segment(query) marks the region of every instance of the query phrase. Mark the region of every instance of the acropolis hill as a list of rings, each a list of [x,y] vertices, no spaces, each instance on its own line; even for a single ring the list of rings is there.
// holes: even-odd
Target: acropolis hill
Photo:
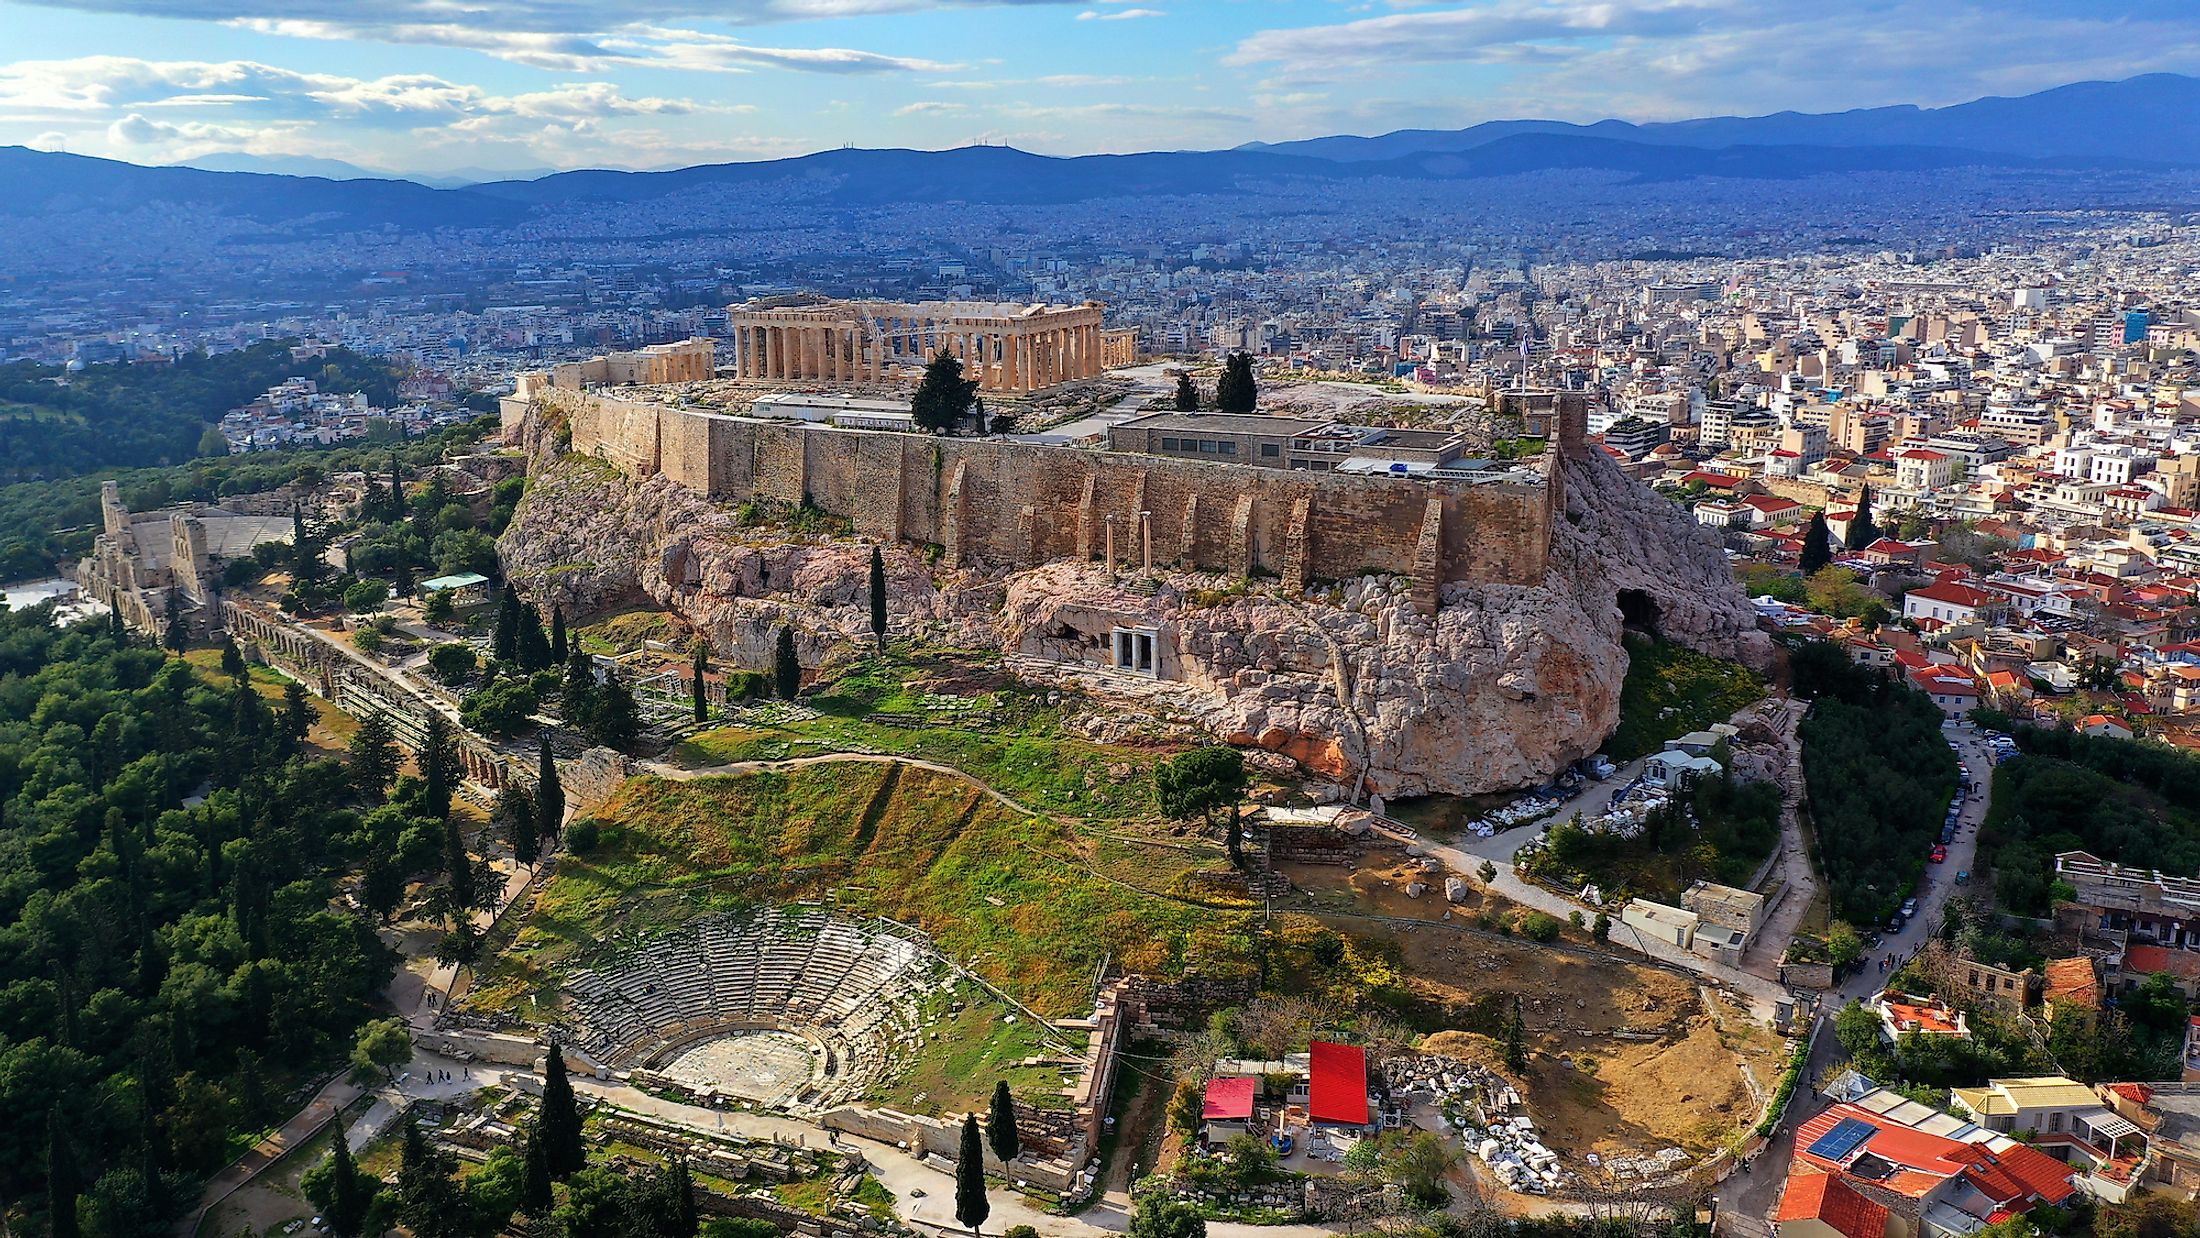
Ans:
[[[638,603],[676,610],[737,665],[766,666],[778,627],[792,624],[805,664],[825,664],[867,641],[868,542],[886,544],[896,620],[945,644],[998,648],[1016,672],[1121,699],[1109,726],[1193,730],[1286,755],[1315,774],[1394,794],[1484,791],[1539,782],[1564,763],[1597,750],[1615,723],[1625,664],[1621,616],[1706,652],[1762,664],[1770,654],[1714,543],[1583,441],[1578,402],[1508,392],[1511,407],[1540,407],[1550,444],[1522,467],[1431,480],[1266,468],[1073,447],[764,421],[731,407],[692,408],[690,389],[635,387],[584,392],[536,382],[506,404],[507,436],[530,450],[535,483],[501,546],[510,574],[580,612]],[[851,536],[834,538],[757,515],[800,509],[844,519]]]

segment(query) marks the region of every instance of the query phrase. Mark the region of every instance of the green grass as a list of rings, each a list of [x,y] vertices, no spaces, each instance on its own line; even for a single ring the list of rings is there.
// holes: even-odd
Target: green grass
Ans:
[[[854,751],[910,756],[958,768],[1036,811],[1099,819],[1139,819],[1154,816],[1149,768],[1168,747],[1099,744],[1063,733],[1061,707],[1047,704],[1044,695],[980,664],[972,655],[949,654],[867,659],[827,688],[803,699],[823,716],[792,723],[724,727],[694,736],[673,751],[673,759],[690,767]]]
[[[1665,741],[1722,722],[1763,695],[1761,682],[1746,668],[1675,645],[1630,635],[1625,640],[1629,664],[1622,692],[1619,724],[1603,750],[1614,762],[1623,763],[1662,749]]]
[[[556,988],[550,965],[725,907],[833,897],[847,912],[883,914],[925,929],[944,951],[1050,1018],[1089,1009],[1092,978],[1104,957],[1127,970],[1169,976],[1193,969],[1210,976],[1245,975],[1253,966],[1248,917],[1143,894],[1090,873],[1074,837],[1055,821],[1016,814],[956,777],[910,766],[848,763],[687,780],[632,779],[598,815],[607,825],[594,852],[562,859],[535,915],[481,979],[479,1004],[521,1012],[530,993],[549,1004]]]
[[[1041,1028],[1025,1017],[1011,1015],[1000,1003],[967,986],[953,995],[936,995],[927,1004],[921,1023],[928,1038],[896,1063],[894,1075],[869,1091],[864,1103],[929,1116],[982,1109],[991,1097],[996,1080],[1006,1079],[1019,1102],[1035,1108],[1061,1108],[1068,1103],[1061,1093],[1064,1070],[1058,1066],[1021,1064],[1029,1057],[1061,1057],[1060,1040],[1050,1047]],[[962,1002],[963,1010],[949,1011],[950,1002]]]

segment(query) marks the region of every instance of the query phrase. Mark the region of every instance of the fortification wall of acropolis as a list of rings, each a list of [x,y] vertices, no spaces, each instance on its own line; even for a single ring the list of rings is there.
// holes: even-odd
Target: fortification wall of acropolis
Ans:
[[[1100,559],[1112,549],[1120,563],[1184,566],[1239,575],[1272,574],[1293,587],[1372,571],[1412,577],[1424,608],[1434,610],[1437,586],[1450,582],[1542,584],[1554,517],[1563,507],[1557,451],[1546,453],[1543,480],[1468,483],[1280,470],[980,439],[958,439],[762,421],[605,394],[551,389],[533,394],[533,410],[570,426],[572,450],[605,459],[637,479],[660,474],[722,502],[760,498],[809,503],[850,519],[864,536],[940,545],[948,565],[1032,566],[1062,558]]]

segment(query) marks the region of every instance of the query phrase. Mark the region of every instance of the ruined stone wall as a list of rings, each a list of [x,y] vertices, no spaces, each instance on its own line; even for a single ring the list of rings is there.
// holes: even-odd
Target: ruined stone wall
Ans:
[[[1294,586],[1373,571],[1414,577],[1430,594],[1442,583],[1542,584],[1560,493],[1554,485],[1515,482],[1476,485],[1311,473],[984,440],[949,439],[765,422],[596,394],[550,391],[537,394],[537,403],[569,420],[574,451],[601,457],[640,479],[657,472],[724,503],[756,497],[803,502],[849,518],[868,537],[938,544],[948,564],[1011,567],[1104,556],[1112,517],[1117,562],[1137,566],[1150,538],[1153,563],[1241,575],[1271,574]]]

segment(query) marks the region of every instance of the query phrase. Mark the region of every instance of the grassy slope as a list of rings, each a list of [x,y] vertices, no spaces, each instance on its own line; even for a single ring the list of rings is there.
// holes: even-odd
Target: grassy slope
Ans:
[[[1763,695],[1762,683],[1746,668],[1675,645],[1630,635],[1625,641],[1630,660],[1621,696],[1620,723],[1603,750],[1616,762],[1624,762],[1660,750],[1666,740],[1721,722]]]
[[[490,968],[479,998],[489,1005],[518,1003],[530,988],[548,998],[545,965],[626,935],[676,923],[702,911],[748,901],[783,902],[832,896],[847,910],[883,914],[927,929],[942,949],[1047,1016],[1085,1010],[1092,978],[1104,956],[1131,970],[1174,975],[1191,966],[1209,974],[1238,973],[1251,964],[1243,915],[1192,907],[1139,893],[1089,873],[1073,839],[1053,822],[1016,815],[957,779],[913,767],[843,764],[686,781],[635,778],[599,816],[609,824],[596,852],[565,859],[513,951]]]

